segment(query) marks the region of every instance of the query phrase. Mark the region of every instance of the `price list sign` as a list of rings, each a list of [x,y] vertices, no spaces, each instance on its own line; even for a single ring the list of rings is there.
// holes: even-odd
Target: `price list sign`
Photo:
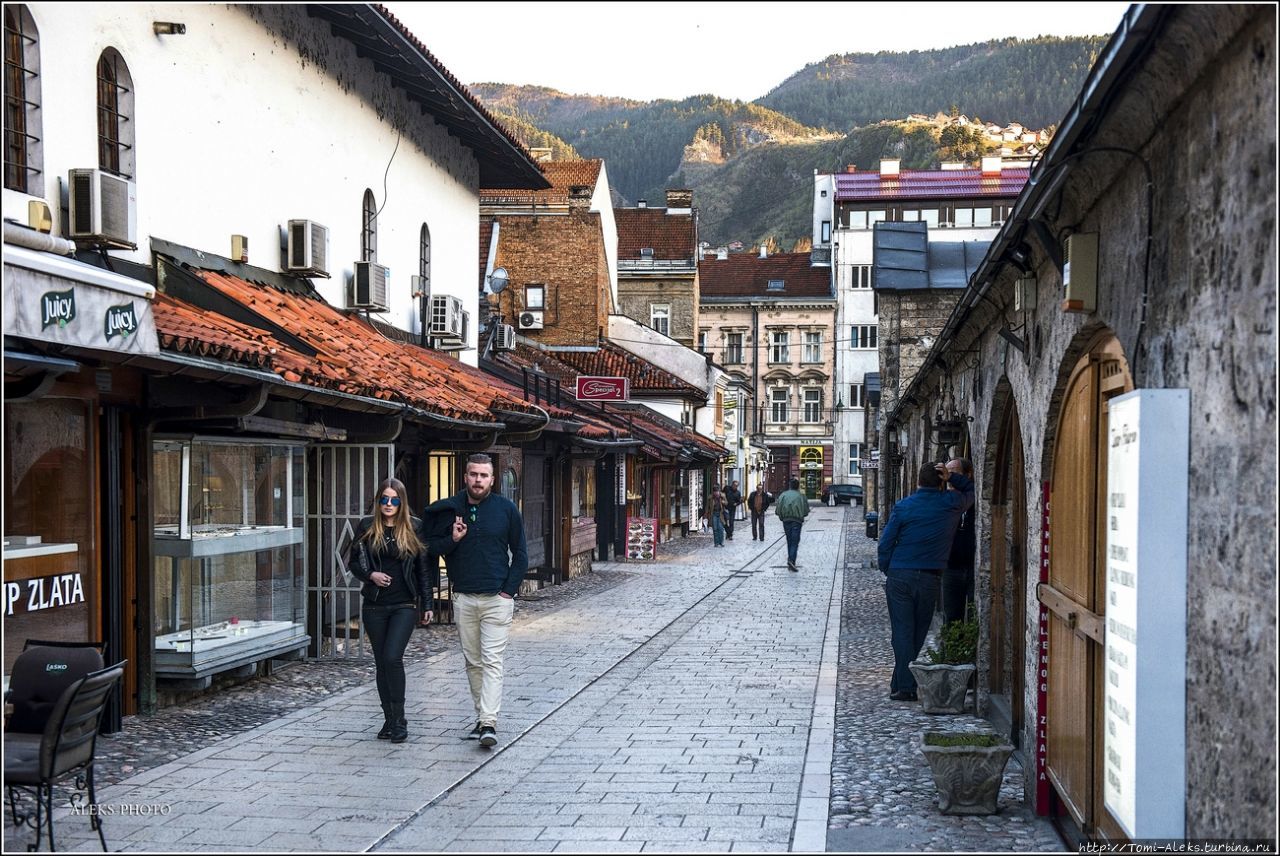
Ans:
[[[657,536],[657,518],[627,517],[627,558],[628,562],[646,561],[650,562],[656,560]]]
[[[1104,804],[1131,838],[1180,838],[1184,835],[1185,751],[1186,588],[1189,444],[1189,390],[1137,390],[1110,401],[1108,426],[1105,672]]]

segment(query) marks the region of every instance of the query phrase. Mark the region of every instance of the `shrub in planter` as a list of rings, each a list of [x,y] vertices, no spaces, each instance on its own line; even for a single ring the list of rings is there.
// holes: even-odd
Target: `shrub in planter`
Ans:
[[[921,748],[930,766],[939,795],[939,808],[944,814],[963,815],[984,815],[997,813],[999,793],[1005,767],[1013,749],[1010,743],[997,735],[928,731],[922,734]]]
[[[931,647],[925,652],[928,662],[916,661],[910,664],[909,668],[916,679],[923,712],[934,714],[957,714],[965,712],[967,691],[975,669],[978,632],[977,620],[947,622],[940,630],[937,650]]]

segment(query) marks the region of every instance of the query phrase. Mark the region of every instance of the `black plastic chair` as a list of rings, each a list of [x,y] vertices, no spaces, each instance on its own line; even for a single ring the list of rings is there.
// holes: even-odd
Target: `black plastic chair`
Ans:
[[[12,705],[12,713],[8,716],[5,728],[7,732],[38,734],[43,732],[50,713],[67,688],[89,674],[104,668],[103,643],[91,642],[68,642],[28,640],[21,654],[15,660],[5,701]]]
[[[50,851],[55,850],[53,823],[53,785],[75,775],[75,790],[87,792],[91,828],[98,832],[103,851],[107,849],[94,787],[94,772],[96,741],[100,720],[113,690],[123,674],[127,660],[91,673],[66,688],[51,710],[42,733],[37,734],[9,731],[4,735],[4,780],[15,826],[34,826],[37,832],[36,842],[28,850],[39,850],[44,827],[48,828]],[[19,814],[17,796],[19,790],[35,794],[36,806],[34,824],[26,814]]]

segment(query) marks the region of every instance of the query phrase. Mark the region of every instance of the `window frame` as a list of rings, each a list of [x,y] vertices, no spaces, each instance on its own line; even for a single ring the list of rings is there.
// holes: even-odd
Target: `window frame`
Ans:
[[[824,360],[822,354],[823,348],[823,335],[822,331],[805,331],[802,346],[802,362],[807,363],[820,363]]]
[[[361,252],[360,261],[377,263],[377,220],[378,216],[375,196],[370,188],[366,188],[362,197],[361,228]]]
[[[108,46],[100,54],[95,68],[98,157],[99,169],[131,181],[136,173],[134,122],[135,99],[132,78],[127,65],[118,50]]]
[[[820,424],[823,420],[823,391],[821,387],[809,386],[803,388],[801,398],[801,420],[803,424]]]
[[[769,363],[774,364],[787,364],[791,363],[790,352],[790,331],[771,331],[770,338]],[[780,353],[783,358],[779,359]]]
[[[545,311],[546,305],[546,285],[538,283],[529,283],[524,286],[524,309],[528,311]],[[536,293],[538,297],[536,302],[531,296]]]
[[[745,360],[744,343],[744,334],[740,332],[726,332],[725,355],[725,364],[744,364]]]
[[[41,196],[40,179],[43,174],[43,153],[39,32],[26,4],[10,4],[5,6],[5,110],[4,187],[28,195]]]
[[[671,304],[660,304],[650,303],[650,322],[649,326],[656,331],[666,336],[670,337],[671,314]],[[664,323],[663,328],[660,328],[657,323],[661,319]]]
[[[770,414],[770,423],[775,425],[782,424],[787,424],[790,420],[789,406],[790,402],[790,390],[786,387],[772,387],[769,392]]]

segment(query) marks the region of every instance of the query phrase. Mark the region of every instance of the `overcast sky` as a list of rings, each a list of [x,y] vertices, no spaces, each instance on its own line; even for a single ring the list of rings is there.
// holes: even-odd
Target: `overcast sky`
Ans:
[[[495,82],[546,86],[572,94],[597,94],[649,100],[707,94],[748,101],[759,98],[799,69],[835,53],[928,50],[1012,36],[1025,38],[1040,35],[1111,35],[1129,4],[1112,2],[1040,3],[745,2],[727,3],[391,2],[385,4],[462,83]]]

